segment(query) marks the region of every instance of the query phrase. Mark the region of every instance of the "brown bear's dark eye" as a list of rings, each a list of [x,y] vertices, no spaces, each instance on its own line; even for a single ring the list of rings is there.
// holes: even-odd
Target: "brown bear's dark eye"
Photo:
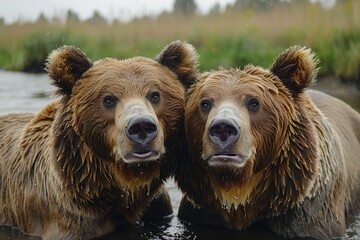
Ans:
[[[201,108],[202,111],[207,112],[211,109],[212,105],[212,104],[209,100],[205,99],[203,100],[202,100],[200,104]]]
[[[160,100],[160,93],[156,91],[154,92],[152,92],[149,96],[148,98],[151,103],[155,104],[159,102]]]
[[[249,110],[254,112],[258,110],[260,106],[260,104],[258,100],[256,99],[251,99],[247,104],[247,106]]]
[[[103,103],[106,108],[111,108],[115,106],[116,104],[116,98],[112,96],[106,96],[105,98],[104,96]]]

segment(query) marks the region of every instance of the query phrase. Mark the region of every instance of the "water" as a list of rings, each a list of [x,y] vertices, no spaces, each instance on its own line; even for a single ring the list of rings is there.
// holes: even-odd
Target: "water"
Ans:
[[[120,230],[105,239],[160,239],[164,240],[177,239],[230,239],[253,240],[259,239],[276,240],[281,240],[282,238],[268,231],[255,229],[249,229],[245,231],[238,231],[214,226],[193,224],[179,220],[176,215],[182,195],[174,182],[170,179],[166,184],[168,190],[171,198],[174,211],[174,215],[158,221],[148,222],[140,222],[137,224]],[[54,89],[46,75],[18,73],[12,72],[0,71],[0,114],[15,112],[38,112],[52,99],[51,94]],[[320,88],[325,91],[331,94],[341,98],[353,105],[356,109],[360,110],[360,92],[352,87],[340,85],[337,81],[320,81],[316,88]],[[353,216],[348,219],[347,237],[342,239],[360,239],[360,216]],[[11,239],[38,239],[31,236],[22,234],[19,230],[8,227],[0,227],[0,240]]]

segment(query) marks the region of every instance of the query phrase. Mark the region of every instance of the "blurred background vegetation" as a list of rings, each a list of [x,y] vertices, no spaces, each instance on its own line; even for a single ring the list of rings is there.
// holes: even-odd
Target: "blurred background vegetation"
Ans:
[[[76,12],[69,10],[65,17],[54,16],[51,20],[41,13],[36,22],[21,22],[6,24],[0,18],[0,68],[7,70],[38,72],[43,71],[45,58],[51,50],[64,44],[75,45],[83,50],[89,58],[95,60],[105,57],[126,58],[138,55],[152,57],[171,41],[178,39],[185,40],[194,45],[197,49],[200,56],[200,70],[206,70],[213,69],[220,65],[226,67],[242,67],[248,63],[268,67],[276,56],[282,51],[292,45],[300,45],[312,48],[320,60],[320,76],[336,76],[344,82],[356,83],[360,87],[360,2],[356,0],[337,0],[333,6],[326,6],[306,0],[287,1],[281,0],[239,0],[223,9],[216,3],[207,15],[198,13],[196,2],[192,0],[175,0],[172,12],[165,12],[157,16],[144,16],[124,23],[114,17],[111,21],[95,11],[90,19],[80,20]]]

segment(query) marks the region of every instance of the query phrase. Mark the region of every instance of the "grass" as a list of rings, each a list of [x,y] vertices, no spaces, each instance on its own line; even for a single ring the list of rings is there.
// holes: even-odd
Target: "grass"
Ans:
[[[360,3],[356,0],[340,1],[333,9],[323,9],[320,5],[310,4],[306,1],[292,1],[291,3],[273,7],[267,11],[255,11],[248,9],[237,11],[229,9],[223,13],[206,15],[185,16],[170,14],[164,14],[155,18],[144,18],[134,20],[128,23],[106,24],[96,24],[77,22],[72,22],[67,24],[53,23],[29,23],[0,26],[0,68],[14,70],[40,70],[47,54],[53,49],[63,44],[69,44],[79,46],[90,58],[95,60],[106,57],[126,58],[138,55],[153,57],[169,42],[178,39],[185,40],[193,44],[198,50],[200,57],[200,70],[207,70],[215,68],[220,65],[226,67],[244,66],[249,63],[266,67],[269,66],[278,53],[292,45],[308,46],[314,50],[320,60],[320,75],[335,75],[346,81],[360,81],[358,76],[360,71],[360,13]]]

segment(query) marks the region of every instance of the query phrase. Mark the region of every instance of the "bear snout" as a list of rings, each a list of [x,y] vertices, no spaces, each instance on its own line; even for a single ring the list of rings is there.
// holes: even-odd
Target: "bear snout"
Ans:
[[[240,128],[233,119],[223,118],[215,118],[211,123],[208,130],[209,140],[218,147],[220,151],[225,151],[239,140],[240,136]]]
[[[161,132],[157,124],[155,119],[150,115],[137,115],[131,117],[128,121],[128,123],[125,127],[125,134],[131,147],[127,150],[123,160],[129,163],[149,161],[158,160],[163,152],[162,150],[163,146],[162,138],[158,138],[159,134],[161,135]]]
[[[126,163],[140,163],[150,161],[155,161],[159,160],[161,155],[164,154],[165,150],[164,134],[161,125],[159,124],[159,120],[151,107],[147,106],[142,99],[131,99],[133,100],[128,100],[118,114],[119,115],[117,125],[118,132],[117,137],[117,146],[116,148],[120,158]]]
[[[234,166],[242,168],[246,163],[252,154],[252,138],[248,136],[250,132],[248,116],[237,106],[233,102],[219,102],[217,107],[209,115],[203,136],[203,144],[202,159],[206,161],[211,166]]]
[[[126,136],[137,145],[141,148],[146,149],[148,146],[149,142],[150,142],[156,138],[157,134],[157,126],[154,119],[150,116],[140,116],[138,117],[134,117],[130,119],[127,127],[125,128]]]

